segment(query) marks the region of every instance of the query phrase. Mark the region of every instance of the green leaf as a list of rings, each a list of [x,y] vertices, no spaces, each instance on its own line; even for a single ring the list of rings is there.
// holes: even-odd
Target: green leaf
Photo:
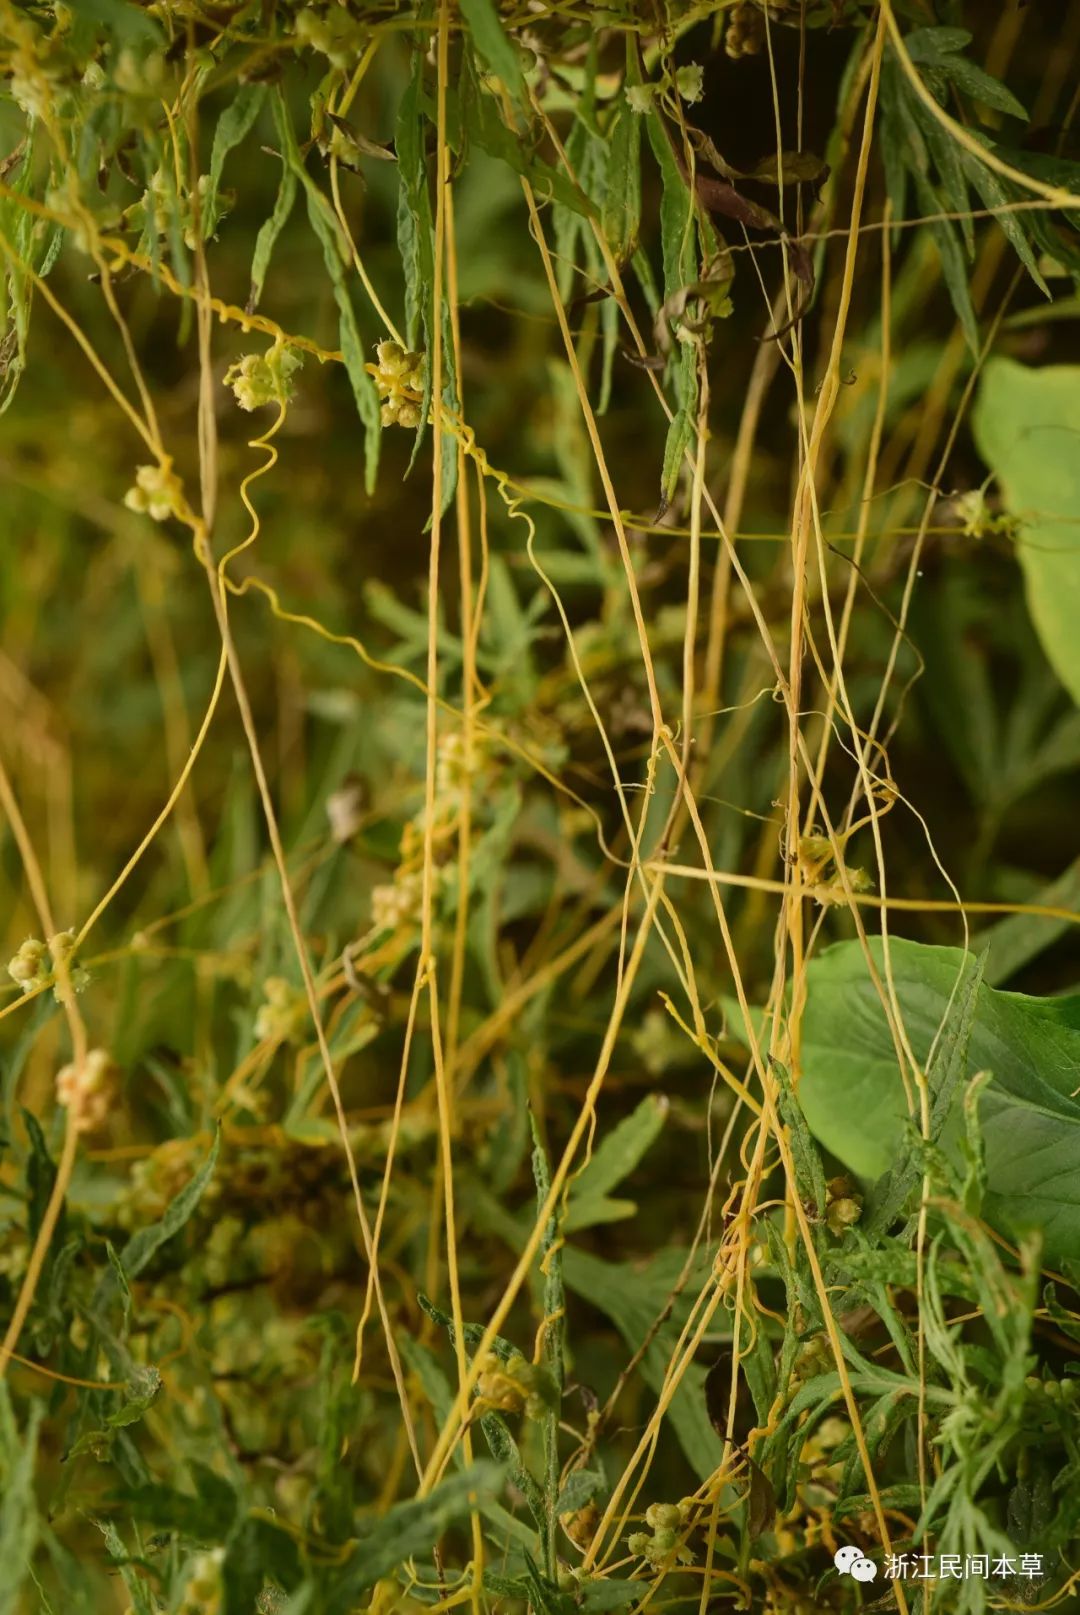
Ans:
[[[995,210],[997,222],[1024,265],[1032,279],[1048,299],[1052,295],[1041,272],[1025,226],[1024,216],[1010,209],[1018,194],[1005,184],[996,173],[968,153],[963,153],[961,158],[965,174],[986,208]]]
[[[475,1498],[496,1493],[503,1476],[498,1465],[482,1460],[465,1472],[447,1477],[425,1497],[397,1503],[361,1531],[359,1542],[342,1570],[335,1572],[323,1605],[324,1615],[348,1615],[361,1595],[412,1556],[430,1551],[450,1526],[469,1514]]]
[[[912,62],[934,68],[943,73],[967,95],[986,106],[1026,121],[1028,117],[1026,109],[1004,85],[960,54],[971,41],[972,36],[964,29],[939,27],[914,30],[905,37],[905,45]]]
[[[633,1171],[662,1130],[669,1108],[667,1098],[661,1095],[651,1095],[644,1100],[603,1139],[585,1168],[574,1179],[571,1186],[567,1212],[563,1220],[563,1231],[567,1233],[601,1222],[609,1222],[634,1213],[634,1202],[610,1200],[607,1193]]]
[[[809,1199],[815,1209],[814,1216],[821,1216],[826,1204],[826,1181],[819,1153],[811,1138],[802,1109],[794,1091],[788,1070],[780,1061],[770,1056],[768,1064],[776,1080],[780,1115],[789,1132],[792,1156],[797,1182],[795,1186],[803,1199]]]
[[[940,211],[955,214],[969,259],[974,255],[974,227],[968,206],[968,195],[961,149],[949,131],[944,128],[920,102],[918,112],[923,138],[939,174],[941,185]]]
[[[396,126],[395,149],[397,154],[399,187],[397,221],[398,248],[404,277],[406,341],[411,349],[417,345],[422,320],[426,338],[430,321],[429,304],[434,281],[434,232],[424,151],[421,100],[423,81],[423,58],[418,51],[414,57],[411,78],[400,104]]]
[[[248,311],[255,311],[262,296],[266,277],[273,250],[294,206],[298,188],[296,177],[292,169],[286,165],[283,171],[273,210],[258,231],[253,255],[251,271],[251,288],[248,300]]]
[[[154,1615],[154,1603],[147,1582],[137,1572],[130,1562],[130,1557],[123,1541],[113,1524],[107,1521],[95,1519],[93,1522],[102,1535],[106,1549],[114,1565],[119,1568],[121,1577],[131,1598],[134,1615]]]
[[[137,1369],[129,1385],[129,1394],[119,1408],[106,1417],[106,1426],[111,1429],[121,1428],[139,1422],[160,1393],[163,1379],[157,1369],[152,1366]]]
[[[35,1240],[41,1227],[56,1179],[56,1168],[49,1153],[43,1132],[36,1118],[23,1107],[22,1114],[29,1138],[30,1149],[26,1165],[26,1187],[28,1206],[28,1229],[30,1240]],[[62,1205],[43,1271],[43,1282],[51,1267],[53,1250],[62,1244],[66,1213]]]
[[[986,106],[1027,122],[1029,116],[1026,109],[1005,85],[965,58],[951,55],[940,63],[942,69],[953,83],[972,99]]]
[[[560,1474],[558,1438],[565,1373],[565,1326],[566,1307],[563,1274],[563,1248],[557,1215],[551,1215],[546,1223],[540,1246],[540,1270],[543,1277],[542,1299],[544,1311],[543,1343],[541,1349],[541,1362],[555,1391],[551,1406],[545,1409],[542,1419],[545,1459],[545,1486],[547,1566],[550,1575],[555,1573],[555,1526]],[[551,1189],[551,1177],[545,1149],[534,1116],[530,1110],[530,1120],[534,1146],[532,1161],[538,1210],[542,1211]]]
[[[205,1161],[192,1178],[170,1203],[159,1221],[136,1232],[121,1251],[119,1258],[124,1273],[129,1281],[135,1278],[144,1270],[158,1250],[185,1226],[198,1205],[213,1175],[217,1163],[221,1133],[216,1131],[213,1143]],[[116,1275],[111,1270],[100,1280],[95,1297],[95,1308],[99,1306],[112,1295],[117,1287]]]
[[[932,1143],[939,1143],[966,1065],[978,1002],[978,991],[983,978],[983,960],[963,956],[963,979],[956,993],[926,1071],[926,1080],[931,1098],[929,1137]],[[902,1149],[875,1189],[874,1203],[864,1226],[868,1237],[887,1230],[920,1180],[921,1170],[910,1146]]]
[[[607,1485],[604,1475],[599,1471],[587,1469],[577,1469],[569,1475],[559,1494],[557,1508],[559,1515],[576,1512],[595,1499],[604,1495],[607,1489]]]
[[[524,82],[518,50],[505,33],[493,0],[460,0],[461,13],[478,52],[492,72],[500,78],[513,98],[524,103]]]
[[[347,249],[331,206],[305,168],[296,143],[295,133],[282,97],[279,93],[274,100],[275,121],[282,140],[284,154],[305,192],[310,223],[322,249],[324,263],[331,281],[339,316],[339,336],[345,366],[364,431],[365,488],[370,495],[375,485],[382,429],[378,397],[374,382],[366,370],[362,344],[345,274]]]
[[[575,1610],[597,1612],[625,1609],[640,1602],[649,1591],[649,1584],[639,1580],[618,1580],[612,1577],[582,1580],[573,1596]]]
[[[662,188],[660,211],[665,301],[698,278],[693,235],[693,211],[689,188],[678,167],[660,115],[653,109],[646,116],[646,124],[653,153],[661,172]]]
[[[34,1471],[38,1428],[43,1411],[43,1404],[33,1403],[25,1432],[19,1433],[6,1384],[0,1382],[0,1546],[0,1615],[16,1615],[23,1607],[20,1596],[38,1534],[38,1519],[34,1488]]]
[[[624,99],[618,111],[609,142],[606,187],[602,215],[602,227],[606,238],[618,263],[624,264],[635,250],[641,219],[641,178],[640,155],[642,120],[630,111]]]
[[[250,132],[265,100],[266,84],[255,83],[240,86],[234,99],[221,115],[215,129],[202,215],[202,230],[204,238],[212,235],[217,219],[217,203],[223,167],[229,152],[243,141]]]
[[[966,260],[954,225],[948,219],[936,219],[928,226],[936,244],[941,264],[943,278],[958,319],[972,353],[978,355],[980,346],[977,321],[971,299]],[[923,175],[916,172],[913,176],[920,209],[929,216],[942,212],[940,202],[932,186]]]
[[[972,947],[988,954],[984,979],[992,986],[1001,986],[1071,928],[1071,921],[1041,915],[1020,913],[1008,916],[972,938]],[[1076,911],[1080,906],[1080,859],[1072,863],[1059,878],[1033,894],[1033,901],[1038,905]]]
[[[685,1249],[668,1246],[646,1264],[608,1262],[571,1246],[563,1252],[565,1284],[612,1319],[632,1351],[637,1351],[653,1329],[687,1258]],[[703,1415],[706,1367],[692,1362],[684,1373],[667,1412],[687,1459],[701,1478],[709,1476],[722,1459],[723,1445]],[[641,1363],[641,1374],[655,1394],[661,1391],[676,1344],[685,1310],[678,1302],[672,1317],[653,1332]],[[689,1279],[686,1291],[696,1294],[703,1280],[704,1258]]]
[[[1080,504],[1080,367],[1063,365],[1032,369],[1005,358],[994,358],[985,368],[972,421],[979,452],[998,478],[1007,508],[1020,524],[1017,553],[1024,576],[1029,610],[1046,655],[1075,702],[1080,702]]]
[[[126,0],[69,0],[70,9],[77,14],[103,26],[115,34],[117,39],[137,42],[154,47],[161,45],[162,37],[159,28],[139,7]]]
[[[1080,1105],[1072,1096],[1080,1066],[1080,995],[1046,999],[999,991],[980,984],[961,1077],[989,1070],[992,1078],[979,1097],[987,1182],[984,1214],[994,1227],[1014,1240],[1034,1228],[1044,1231],[1046,1257],[1055,1261],[1080,1254]],[[803,1029],[804,1073],[798,1092],[810,1130],[849,1168],[865,1178],[879,1179],[891,1165],[907,1119],[906,1103],[886,1017],[858,943],[841,943],[816,958],[808,968],[808,994]],[[895,939],[890,944],[893,978],[912,1052],[925,1067],[968,956],[960,951]],[[959,1094],[942,1131],[942,1147],[955,1160],[960,1154],[964,1125]],[[884,969],[880,939],[870,947],[880,976]]]

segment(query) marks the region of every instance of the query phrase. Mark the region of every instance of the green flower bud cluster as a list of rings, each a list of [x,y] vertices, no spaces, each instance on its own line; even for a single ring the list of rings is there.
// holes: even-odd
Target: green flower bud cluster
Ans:
[[[231,388],[240,407],[249,412],[269,404],[285,405],[295,392],[291,379],[294,373],[301,368],[303,361],[300,355],[284,344],[278,344],[265,355],[247,355],[232,365],[225,373],[224,383]]]
[[[90,975],[85,969],[74,964],[75,934],[69,930],[55,934],[47,944],[35,938],[27,938],[7,965],[8,974],[19,986],[24,994],[28,994],[56,980],[57,967],[61,961],[65,962],[73,990],[80,991],[89,983]],[[59,1003],[61,996],[58,982],[54,989],[54,996]]]
[[[124,506],[140,514],[147,514],[156,521],[163,522],[169,518],[181,515],[183,508],[183,491],[181,482],[172,469],[172,462],[168,459],[158,465],[144,465],[137,467],[135,483],[124,496]]]
[[[687,1547],[679,1544],[680,1534],[689,1523],[692,1505],[688,1499],[676,1504],[654,1503],[647,1508],[644,1520],[650,1530],[631,1533],[626,1542],[631,1553],[655,1566],[659,1566],[673,1555],[680,1564],[693,1563],[693,1552]]]
[[[494,1353],[488,1352],[483,1360],[476,1384],[476,1399],[501,1411],[516,1414],[524,1414],[527,1419],[537,1420],[550,1410],[555,1400],[554,1389],[545,1370],[531,1363],[520,1353],[515,1352],[504,1362]]]
[[[345,68],[353,64],[364,42],[363,32],[343,8],[334,8],[324,16],[315,7],[309,6],[297,13],[295,20],[295,36],[299,43],[326,56],[334,67]]]
[[[1073,1375],[1059,1380],[1031,1375],[1026,1378],[1025,1383],[1032,1395],[1056,1407],[1074,1408],[1080,1399],[1080,1382]]]
[[[376,350],[378,364],[365,367],[374,379],[381,401],[381,419],[384,426],[398,424],[408,428],[419,427],[424,388],[423,373],[423,355],[405,350],[396,342],[388,340],[379,343]]]
[[[375,931],[394,931],[400,926],[418,917],[421,911],[422,893],[422,874],[418,871],[399,870],[392,883],[384,883],[373,888],[371,894],[371,908],[372,925]]]
[[[188,249],[193,251],[198,243],[195,225],[195,209],[201,209],[209,188],[209,178],[206,174],[199,177],[194,193],[179,188],[176,179],[164,169],[159,168],[152,176],[140,200],[125,210],[124,217],[143,229],[152,240],[164,241],[169,237],[178,213],[183,240]],[[219,214],[225,210],[219,194]]]
[[[265,1001],[260,1007],[255,1017],[254,1030],[257,1039],[275,1042],[299,1042],[309,1013],[307,1001],[303,992],[280,976],[266,977],[263,987]]]

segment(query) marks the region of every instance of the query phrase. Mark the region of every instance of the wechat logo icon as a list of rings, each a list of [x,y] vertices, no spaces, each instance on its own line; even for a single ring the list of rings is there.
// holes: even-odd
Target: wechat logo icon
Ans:
[[[877,1565],[863,1554],[858,1547],[848,1545],[840,1548],[834,1556],[834,1563],[840,1574],[850,1575],[859,1582],[869,1582],[874,1580],[877,1574]]]

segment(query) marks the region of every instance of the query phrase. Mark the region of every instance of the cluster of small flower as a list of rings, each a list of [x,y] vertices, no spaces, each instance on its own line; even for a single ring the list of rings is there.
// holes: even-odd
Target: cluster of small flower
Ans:
[[[406,350],[397,342],[386,340],[379,343],[376,350],[378,364],[365,367],[373,377],[381,402],[381,419],[384,426],[399,424],[413,429],[420,424],[420,410],[424,392],[423,369],[423,355]]]
[[[246,355],[229,367],[224,376],[224,383],[231,388],[239,406],[249,412],[271,403],[283,405],[293,396],[294,389],[291,378],[302,365],[302,357],[287,345],[279,343],[267,353]]]
[[[476,1383],[477,1400],[505,1413],[524,1414],[527,1419],[538,1420],[551,1405],[553,1392],[545,1370],[527,1360],[522,1353],[516,1352],[504,1360],[491,1351],[483,1359]]]
[[[7,965],[8,975],[17,983],[24,994],[29,994],[45,986],[57,977],[61,961],[66,965],[72,988],[78,993],[89,983],[89,974],[85,969],[74,964],[75,936],[74,931],[68,930],[56,934],[46,943],[36,938],[27,938]],[[59,980],[53,994],[60,1001]]]
[[[83,1133],[95,1131],[104,1124],[117,1089],[119,1069],[106,1050],[92,1048],[81,1062],[72,1062],[63,1066],[56,1076],[56,1091],[58,1102],[67,1108],[76,1131]]]
[[[181,481],[172,469],[172,461],[168,459],[156,465],[142,465],[137,467],[135,484],[126,492],[123,503],[129,509],[140,514],[148,514],[154,521],[163,522],[171,517],[180,515],[183,509],[183,490]]]
[[[373,888],[371,895],[371,914],[373,928],[378,931],[392,931],[419,915],[422,898],[422,873],[415,871],[398,871],[393,882],[381,884]]]
[[[264,1002],[256,1013],[253,1032],[259,1041],[290,1042],[298,1041],[307,1018],[308,1006],[305,994],[282,977],[272,975],[263,982]]]

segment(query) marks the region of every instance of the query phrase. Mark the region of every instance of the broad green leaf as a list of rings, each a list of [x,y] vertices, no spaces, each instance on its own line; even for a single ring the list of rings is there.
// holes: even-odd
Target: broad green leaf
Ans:
[[[1080,1103],[1072,1096],[1080,1076],[1080,995],[1040,999],[980,985],[961,1080],[983,1070],[992,1074],[979,1099],[987,1178],[984,1213],[993,1226],[1014,1240],[1032,1228],[1044,1231],[1046,1257],[1056,1261],[1080,1254]],[[879,1179],[892,1164],[907,1121],[906,1103],[887,1020],[858,943],[833,946],[810,964],[803,1032],[804,1072],[798,1095],[811,1131],[849,1168],[866,1179]],[[968,955],[958,950],[893,939],[890,945],[893,978],[913,1054],[925,1067]],[[956,1156],[963,1127],[959,1097],[943,1131],[943,1147]],[[879,974],[884,970],[880,939],[870,943]]]
[[[519,101],[524,100],[524,83],[519,55],[516,47],[506,35],[493,0],[461,0],[460,9],[477,51],[490,69],[501,79],[513,98]]]
[[[1029,610],[1047,657],[1076,703],[1080,704],[1080,491],[1080,367],[1062,365],[1033,369],[1004,358],[994,358],[985,368],[972,421],[979,451],[998,479],[1007,508],[1020,524],[1017,553],[1024,574]]]
[[[567,1211],[562,1224],[564,1233],[631,1215],[635,1209],[634,1202],[610,1200],[607,1193],[631,1173],[659,1135],[667,1116],[668,1102],[663,1095],[652,1095],[642,1101],[631,1114],[613,1128],[603,1139],[585,1168],[572,1182]]]

